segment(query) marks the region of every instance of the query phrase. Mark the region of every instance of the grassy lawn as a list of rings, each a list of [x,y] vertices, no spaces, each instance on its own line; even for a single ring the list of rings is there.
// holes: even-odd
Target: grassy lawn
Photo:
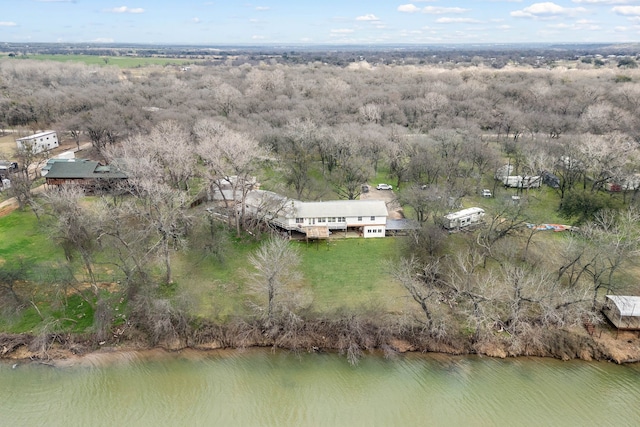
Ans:
[[[387,312],[401,310],[404,297],[403,289],[392,281],[387,272],[387,263],[398,259],[399,241],[395,238],[379,239],[347,239],[316,243],[292,242],[298,249],[302,259],[301,270],[304,277],[303,287],[311,292],[314,308],[319,311],[332,311],[341,307],[353,308],[373,305]],[[257,243],[236,243],[229,247],[223,263],[212,257],[203,257],[193,253],[175,260],[176,280],[189,296],[196,315],[223,321],[233,315],[248,314],[251,295],[247,290],[247,273],[250,269],[246,260],[249,253],[259,247]]]
[[[536,189],[526,190],[521,193],[514,189],[503,188],[500,184],[495,190],[492,198],[484,198],[479,194],[463,200],[464,207],[478,206],[484,209],[490,214],[496,210],[501,209],[500,204],[509,201],[511,196],[518,195],[528,204],[524,213],[529,219],[533,223],[539,224],[544,223],[558,223],[571,225],[571,221],[559,216],[558,212],[559,198],[556,191],[546,186]]]
[[[232,240],[225,248],[223,261],[211,255],[204,255],[194,250],[174,257],[174,264],[175,280],[188,297],[195,315],[216,320],[225,320],[234,315],[241,315],[249,313],[248,298],[246,287],[247,255],[259,246],[257,242]]]
[[[315,243],[298,243],[302,257],[302,269],[305,279],[313,293],[314,305],[318,310],[330,310],[342,307],[357,307],[369,305],[378,306],[385,311],[400,310],[405,293],[399,284],[394,283],[388,273],[389,264],[399,259],[399,238],[383,238],[381,239],[349,239]]]
[[[36,217],[30,210],[24,211],[15,211],[9,215],[0,218],[0,265],[7,263],[15,263],[21,260],[27,261],[34,264],[45,261],[61,260],[65,258],[62,249],[54,245],[47,237]]]
[[[62,62],[81,62],[90,65],[111,66],[115,65],[121,68],[136,68],[151,65],[189,65],[198,62],[193,60],[170,58],[140,57],[127,57],[109,56],[109,57],[94,55],[62,55],[50,55],[41,54],[37,55],[30,55],[26,57],[20,57],[16,59],[23,59],[44,60]]]

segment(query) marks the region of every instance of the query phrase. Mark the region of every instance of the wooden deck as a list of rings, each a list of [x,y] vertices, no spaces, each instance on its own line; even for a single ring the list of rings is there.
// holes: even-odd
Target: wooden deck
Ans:
[[[325,239],[329,239],[330,234],[328,226],[309,226],[304,228],[303,230],[306,235],[307,240]]]

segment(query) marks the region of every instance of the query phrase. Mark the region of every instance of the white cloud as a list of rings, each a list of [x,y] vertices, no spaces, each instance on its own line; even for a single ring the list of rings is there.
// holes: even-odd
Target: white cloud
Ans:
[[[14,27],[18,25],[14,22],[8,21],[0,21],[0,27]]]
[[[602,4],[603,5],[627,4],[638,2],[636,1],[638,0],[571,0],[575,3],[579,4],[598,5]]]
[[[580,7],[576,8],[567,8],[556,4],[552,2],[544,2],[542,3],[535,3],[521,10],[511,12],[510,15],[514,17],[522,18],[545,19],[554,18],[560,16],[572,16],[577,14],[586,12],[586,9]]]
[[[444,7],[428,6],[422,9],[422,13],[431,14],[437,14],[458,13],[464,13],[470,10],[457,7]]]
[[[76,0],[37,0],[35,1],[42,2],[52,2],[63,3],[76,3]]]
[[[413,4],[406,4],[398,6],[397,10],[401,12],[411,13],[420,12],[418,11],[422,10]]]
[[[200,23],[201,23],[201,22],[200,18],[196,17],[194,17],[193,19],[192,17],[192,22],[197,24]]]
[[[91,41],[91,42],[98,43],[113,43],[115,40],[112,38],[97,38],[92,40]]]
[[[270,7],[266,6],[258,6],[254,9],[257,11],[265,11],[270,10]]]
[[[331,32],[333,34],[345,34],[352,33],[355,31],[352,29],[331,29],[330,33]]]
[[[449,24],[450,23],[481,23],[478,20],[470,18],[459,18],[443,17],[437,19],[436,22],[439,23]]]
[[[250,38],[252,38],[252,40],[261,40],[265,39],[265,37],[261,35],[254,35]]]
[[[600,26],[590,21],[584,20],[579,20],[572,24],[566,23],[561,23],[550,25],[548,25],[548,28],[564,30],[579,31],[599,31],[603,29]]]
[[[125,6],[121,6],[114,8],[110,9],[106,9],[104,10],[105,12],[116,13],[129,13],[136,14],[143,13],[145,9],[141,8],[132,8]]]
[[[628,16],[636,16],[640,15],[640,6],[617,6],[612,8],[612,11],[619,15]]]
[[[359,21],[379,21],[380,19],[373,14],[367,14],[365,15],[356,17],[356,20]]]
[[[427,14],[437,14],[460,13],[464,13],[470,10],[458,7],[450,7],[430,6],[426,6],[422,8],[417,7],[413,4],[404,4],[406,5],[401,5],[396,9],[401,12],[412,13],[421,12]]]

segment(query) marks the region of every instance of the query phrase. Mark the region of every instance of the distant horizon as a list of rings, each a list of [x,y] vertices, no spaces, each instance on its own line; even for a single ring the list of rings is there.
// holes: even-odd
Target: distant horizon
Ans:
[[[9,42],[0,40],[0,46],[88,46],[110,48],[140,47],[147,48],[180,48],[189,47],[219,50],[223,48],[285,48],[292,47],[309,48],[320,47],[347,48],[351,47],[382,48],[399,48],[462,47],[468,48],[501,47],[518,47],[545,48],[558,46],[577,47],[589,46],[600,47],[640,47],[640,42],[523,42],[449,43],[337,43],[244,43],[230,44],[218,43],[188,43],[170,42],[164,43],[124,42],[44,42],[40,41],[22,42]]]
[[[0,22],[0,38],[10,43],[87,43],[206,46],[337,45],[444,45],[544,43],[555,44],[623,44],[640,42],[640,0],[557,0],[553,1],[509,0],[396,0],[359,0],[311,2],[296,2],[285,0],[264,0],[254,3],[195,0],[128,0],[124,2],[113,0],[24,0],[4,2]]]

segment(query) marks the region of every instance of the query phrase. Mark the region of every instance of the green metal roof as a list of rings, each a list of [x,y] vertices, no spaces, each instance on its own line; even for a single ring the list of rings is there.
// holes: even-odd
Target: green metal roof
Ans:
[[[51,166],[46,176],[47,179],[126,179],[127,175],[118,169],[109,165],[101,165],[99,162],[85,159],[75,159],[75,161],[61,162],[54,162]]]

